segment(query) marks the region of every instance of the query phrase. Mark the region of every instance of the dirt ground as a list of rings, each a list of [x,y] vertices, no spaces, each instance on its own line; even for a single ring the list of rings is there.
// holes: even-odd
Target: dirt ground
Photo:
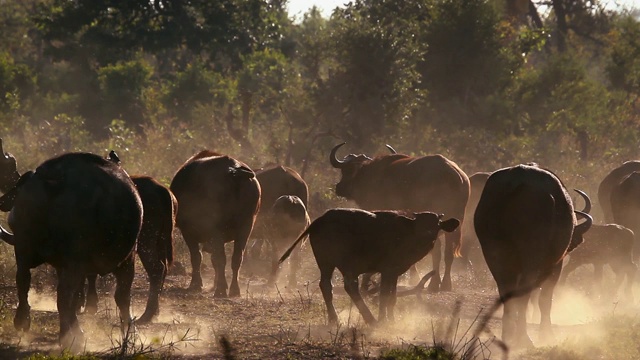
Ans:
[[[396,322],[367,327],[342,289],[340,274],[336,271],[334,282],[334,298],[341,322],[341,326],[328,326],[324,304],[318,288],[319,274],[307,247],[304,251],[305,262],[296,288],[285,287],[289,267],[284,263],[277,288],[266,287],[264,276],[264,264],[247,259],[241,272],[241,298],[214,299],[212,289],[213,274],[206,253],[203,274],[205,290],[199,293],[186,291],[190,278],[187,273],[180,273],[179,265],[167,278],[164,294],[161,299],[161,313],[153,324],[136,327],[123,341],[113,298],[112,281],[107,278],[100,294],[99,310],[96,315],[80,315],[80,321],[87,339],[84,350],[101,354],[142,354],[183,359],[223,358],[225,353],[248,359],[375,358],[386,349],[438,343],[451,348],[460,354],[470,345],[471,334],[477,329],[478,320],[492,307],[496,298],[495,286],[489,274],[474,275],[459,265],[454,275],[454,291],[399,298],[396,306]],[[44,268],[35,269],[30,301],[32,308],[32,327],[28,333],[18,333],[13,327],[12,321],[17,301],[13,279],[7,276],[0,277],[0,359],[23,358],[33,353],[58,354],[60,350],[57,344],[58,320],[56,311],[54,285]],[[553,309],[554,335],[551,344],[592,331],[588,327],[589,322],[601,315],[616,308],[618,302],[614,298],[595,301],[581,279],[590,277],[590,268],[581,268],[568,281],[581,285],[574,289],[557,289]],[[500,336],[500,309],[491,317],[476,346],[477,359],[501,359],[504,355],[493,336]],[[146,274],[139,265],[133,289],[132,310],[134,316],[143,313],[147,292]],[[532,313],[529,329],[532,339],[539,345],[537,329],[538,318]],[[429,259],[419,263],[422,274],[430,269]],[[370,297],[367,301],[373,313],[377,315],[377,304]],[[409,288],[404,276],[400,283],[403,289]],[[221,344],[221,338],[229,341],[226,347]],[[184,262],[187,256],[182,253],[178,258]],[[190,271],[190,265],[185,262],[186,272]]]

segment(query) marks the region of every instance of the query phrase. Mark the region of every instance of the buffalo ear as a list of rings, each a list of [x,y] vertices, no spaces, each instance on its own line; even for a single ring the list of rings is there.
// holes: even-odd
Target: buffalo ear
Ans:
[[[440,221],[439,224],[440,228],[446,232],[452,232],[456,230],[460,224],[459,220],[455,218],[454,218],[449,219],[444,221]]]

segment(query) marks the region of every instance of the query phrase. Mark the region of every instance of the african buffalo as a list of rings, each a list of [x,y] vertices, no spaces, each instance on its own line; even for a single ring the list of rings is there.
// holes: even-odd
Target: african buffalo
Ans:
[[[455,163],[440,155],[413,157],[407,155],[393,154],[379,156],[373,159],[363,155],[350,154],[342,160],[336,159],[336,152],[344,143],[332,148],[330,155],[330,162],[332,166],[341,170],[342,177],[335,189],[336,195],[353,200],[363,209],[372,210],[386,209],[414,211],[432,211],[445,214],[463,221],[465,209],[470,193],[470,186],[468,177]],[[430,291],[451,291],[451,267],[455,253],[459,255],[461,244],[461,229],[452,232],[446,234],[445,251],[445,270],[441,283],[439,270],[441,257],[440,242],[436,242],[435,249],[432,253],[435,275],[429,286]]]
[[[202,257],[199,244],[204,244],[203,250],[210,252],[212,264],[215,270],[215,297],[227,297],[227,282],[225,276],[226,257],[224,247],[226,242],[234,242],[232,265],[233,276],[228,296],[240,296],[238,274],[247,240],[251,233],[260,205],[261,189],[255,174],[247,165],[231,157],[204,150],[190,158],[176,173],[169,187],[178,200],[177,226],[181,231],[190,252],[192,268],[192,277],[189,289],[202,289],[202,280],[200,270]]]
[[[627,161],[618,167],[612,170],[609,174],[604,177],[599,186],[598,191],[598,199],[603,212],[605,223],[611,223],[616,222],[614,219],[611,202],[612,201],[611,196],[613,188],[619,185],[623,178],[636,171],[640,171],[640,161]]]
[[[310,219],[303,202],[299,197],[290,195],[283,195],[278,198],[270,209],[268,209],[264,216],[268,227],[267,233],[267,237],[271,246],[272,272],[270,276],[269,283],[274,284],[277,279],[278,262],[280,249],[289,244],[291,240],[295,239],[310,223]],[[300,266],[300,252],[295,252],[291,259],[289,281],[289,286],[292,287],[297,284],[297,272]]]
[[[569,274],[582,265],[593,264],[595,279],[599,289],[601,290],[603,270],[604,265],[608,264],[616,275],[615,290],[617,292],[626,276],[627,280],[625,290],[625,295],[632,300],[632,287],[637,267],[633,260],[634,233],[629,229],[620,225],[615,224],[599,225],[593,224],[589,230],[584,236],[584,243],[571,252],[570,256],[563,268],[559,283],[564,284]]]
[[[82,332],[76,316],[77,293],[87,274],[94,273],[101,274],[114,273],[117,283],[115,297],[122,323],[130,323],[130,290],[134,275],[133,253],[142,222],[143,211],[141,201],[133,183],[127,173],[114,163],[94,154],[82,153],[68,153],[45,161],[35,171],[24,173],[10,193],[15,193],[15,200],[9,205],[11,209],[8,219],[13,234],[0,227],[2,239],[14,246],[17,266],[16,282],[19,302],[14,321],[16,329],[28,330],[30,326],[30,310],[28,299],[31,278],[30,269],[47,262],[56,269],[58,278],[57,301],[60,323],[60,338],[63,345],[83,345]]]
[[[320,287],[328,312],[329,323],[337,323],[337,314],[333,305],[331,280],[336,267],[342,273],[344,280],[344,288],[357,307],[367,324],[373,324],[375,319],[361,296],[358,285],[358,275],[366,273],[381,273],[379,313],[378,320],[393,319],[398,277],[432,250],[440,230],[451,232],[456,230],[460,224],[459,220],[452,218],[445,221],[441,220],[443,216],[430,212],[406,213],[395,211],[377,211],[371,212],[358,209],[330,209],[314,221],[298,238],[282,257],[281,262],[287,258],[298,243],[308,235],[315,258],[321,274]]]
[[[255,239],[250,249],[248,249],[248,258],[254,260],[260,258],[262,248],[265,240],[270,241],[269,236],[273,227],[270,222],[273,218],[268,214],[278,198],[284,195],[290,195],[298,197],[302,202],[305,209],[308,207],[309,199],[308,187],[306,183],[296,171],[288,167],[280,166],[276,166],[256,171],[256,176],[261,188],[261,210],[257,215],[251,237]]]
[[[6,193],[13,188],[20,177],[19,171],[18,173],[17,169],[17,165],[15,157],[12,154],[4,152],[2,139],[0,137],[0,190],[2,193]]]
[[[614,223],[622,225],[629,228],[636,234],[640,234],[640,171],[634,171],[622,178],[619,183],[612,188],[610,197],[612,212]],[[637,235],[633,253],[635,261],[640,257],[640,240]]]
[[[161,184],[151,177],[133,175],[132,179],[140,196],[144,210],[143,221],[137,244],[137,253],[147,273],[150,283],[147,303],[144,313],[135,321],[139,324],[149,323],[159,312],[159,296],[162,291],[167,273],[173,261],[173,234],[177,205],[177,200],[168,188]],[[95,313],[97,309],[97,303],[96,274],[92,274],[87,277],[88,283],[85,310],[90,313]],[[79,304],[83,303],[82,296]]]
[[[551,329],[550,314],[553,290],[561,273],[563,258],[583,241],[583,235],[589,228],[592,222],[590,215],[574,210],[572,201],[562,182],[551,172],[532,164],[505,168],[492,173],[488,178],[474,216],[474,225],[485,259],[498,287],[500,298],[504,305],[504,314],[502,320],[502,340],[510,346],[531,346],[532,342],[527,333],[526,324],[526,309],[531,291],[541,286],[539,303],[541,318],[540,330],[543,336],[547,336]],[[584,223],[577,225],[576,212],[587,218]],[[582,193],[585,199],[589,203],[587,195]]]

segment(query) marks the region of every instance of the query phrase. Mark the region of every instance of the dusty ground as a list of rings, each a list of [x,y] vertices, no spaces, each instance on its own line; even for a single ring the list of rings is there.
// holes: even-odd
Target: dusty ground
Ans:
[[[164,294],[161,300],[161,313],[154,324],[137,327],[124,348],[109,282],[100,295],[98,315],[81,315],[80,321],[88,339],[85,347],[87,351],[113,354],[119,351],[182,358],[223,358],[224,350],[219,341],[223,337],[228,339],[233,353],[239,358],[259,359],[302,358],[374,358],[386,349],[417,344],[450,343],[461,354],[477,324],[476,318],[492,307],[496,294],[493,282],[489,276],[475,277],[463,269],[457,271],[454,277],[455,292],[423,295],[421,300],[414,296],[398,299],[396,322],[375,327],[366,327],[341,287],[341,278],[337,270],[334,282],[334,295],[342,326],[327,326],[325,308],[317,285],[318,277],[314,262],[307,249],[305,266],[297,288],[285,287],[288,265],[283,267],[278,289],[266,288],[263,277],[251,274],[260,270],[260,264],[246,262],[242,278],[242,297],[233,299],[214,299],[211,291],[213,275],[210,266],[204,269],[205,292],[195,293],[185,291],[191,277],[183,274],[168,275]],[[26,334],[14,331],[12,323],[16,299],[13,279],[8,276],[0,277],[0,358],[22,358],[35,352],[55,354],[60,352],[57,342],[58,323],[53,287],[42,268],[34,271],[34,290],[29,294],[32,310],[32,330]],[[588,323],[604,313],[614,311],[618,306],[613,298],[594,303],[580,286],[575,290],[557,291],[552,318],[554,325],[554,343],[589,332]],[[491,319],[481,336],[483,353],[476,358],[501,359],[504,353],[492,342],[493,334],[500,335],[500,314],[499,310]],[[146,275],[139,266],[133,291],[133,315],[140,315],[144,309],[147,289]],[[589,269],[581,269],[569,278],[580,285],[580,277],[588,278]],[[531,320],[530,335],[539,345],[536,321]],[[377,305],[370,298],[368,304],[377,315]],[[421,266],[423,274],[430,266],[426,259]],[[186,261],[186,254],[177,257]],[[406,288],[407,279],[400,282]]]

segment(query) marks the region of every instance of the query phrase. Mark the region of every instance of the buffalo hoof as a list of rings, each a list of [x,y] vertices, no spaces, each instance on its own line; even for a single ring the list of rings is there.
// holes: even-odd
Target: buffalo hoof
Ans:
[[[187,289],[188,291],[193,292],[201,292],[203,288],[203,286],[201,282],[200,283],[192,281]]]
[[[240,291],[239,287],[236,287],[232,286],[229,290],[229,297],[240,297]]]
[[[18,307],[14,319],[14,326],[17,330],[22,331],[29,331],[30,327],[31,320],[30,315],[30,306],[24,307]]]
[[[430,282],[428,287],[427,288],[427,293],[436,293],[440,291],[440,282],[438,278],[436,277],[434,277]]]
[[[452,291],[452,283],[450,278],[446,278],[444,279],[443,279],[439,290],[441,291],[445,291],[449,292]]]
[[[154,317],[155,316],[151,313],[145,312],[140,318],[136,320],[136,324],[143,325],[145,325],[151,323]]]

